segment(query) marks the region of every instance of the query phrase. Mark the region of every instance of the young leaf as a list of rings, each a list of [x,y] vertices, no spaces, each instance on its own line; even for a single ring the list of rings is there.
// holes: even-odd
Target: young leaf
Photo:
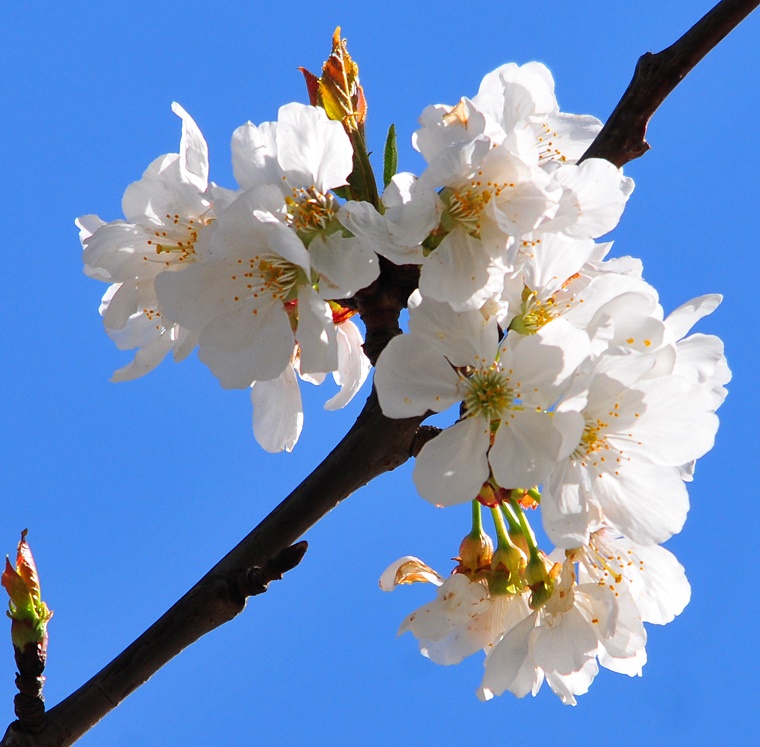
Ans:
[[[398,162],[397,142],[396,138],[395,125],[391,124],[389,128],[386,140],[384,152],[384,160],[383,177],[384,189],[391,181],[392,177],[396,174]]]

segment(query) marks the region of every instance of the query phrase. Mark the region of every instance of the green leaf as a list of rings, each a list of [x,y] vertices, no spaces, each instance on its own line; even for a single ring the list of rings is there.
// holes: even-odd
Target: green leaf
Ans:
[[[384,152],[384,161],[383,176],[384,188],[386,188],[397,171],[398,161],[398,157],[395,125],[391,124],[389,128],[386,140]]]

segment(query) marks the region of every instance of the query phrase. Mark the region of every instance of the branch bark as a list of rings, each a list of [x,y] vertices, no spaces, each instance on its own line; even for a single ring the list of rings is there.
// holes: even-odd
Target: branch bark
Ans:
[[[133,691],[186,647],[207,633],[232,619],[243,610],[247,596],[264,590],[268,581],[277,578],[300,559],[306,547],[294,542],[342,500],[375,477],[407,461],[421,418],[394,420],[383,416],[374,391],[352,428],[322,463],[245,538],[141,636],[88,682],[48,712],[46,727],[35,735],[24,733],[11,724],[1,743],[3,747],[63,747],[72,744]]]
[[[265,591],[268,583],[299,563],[306,543],[293,544],[320,519],[345,498],[371,480],[409,460],[435,432],[419,428],[422,418],[394,420],[382,415],[374,390],[352,428],[323,462],[244,539],[142,635],[94,677],[47,713],[45,728],[37,734],[28,734],[12,723],[0,743],[0,747],[68,747],[165,664],[198,638],[234,618],[243,610],[248,596]],[[655,55],[648,53],[641,57],[630,86],[584,157],[602,157],[620,166],[644,154],[649,147],[644,139],[647,123],[660,104],[693,67],[759,4],[760,0],[723,0],[672,46]],[[355,299],[368,327],[367,352],[373,361],[390,338],[398,333],[398,315],[416,278],[414,271],[384,262],[381,279]]]
[[[650,119],[665,99],[697,64],[726,36],[760,4],[760,0],[722,0],[675,43],[656,54],[648,52],[639,58],[632,81],[597,137],[582,158],[604,158],[619,167],[645,154],[650,147],[645,138],[647,127]]]

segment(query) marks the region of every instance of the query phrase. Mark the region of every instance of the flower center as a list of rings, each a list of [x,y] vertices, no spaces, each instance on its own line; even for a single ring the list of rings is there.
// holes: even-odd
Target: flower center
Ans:
[[[294,299],[297,295],[297,287],[303,279],[303,270],[296,265],[276,255],[257,256],[247,260],[238,259],[237,263],[240,269],[229,277],[233,282],[234,293],[233,300],[239,303],[243,298],[256,299],[263,295],[279,300],[285,303]]]
[[[458,189],[453,188],[448,200],[448,214],[453,221],[466,229],[470,233],[479,233],[481,227],[480,218],[486,206],[493,196],[492,192],[489,188],[483,189],[481,183],[473,182]]]
[[[633,549],[627,548],[613,541],[607,540],[605,536],[605,528],[592,533],[588,545],[571,552],[574,558],[582,564],[594,582],[617,593],[615,588],[624,580],[632,581],[632,574],[645,572],[645,563],[637,555]]]
[[[447,210],[443,220],[444,227],[450,230],[455,225],[460,225],[469,233],[478,238],[482,227],[481,218],[489,203],[500,199],[504,190],[515,187],[514,183],[483,180],[483,172],[479,171],[473,179],[462,186],[445,188],[441,194],[442,199],[447,206]],[[453,225],[447,226],[447,222]]]
[[[510,328],[524,335],[533,334],[557,316],[554,296],[543,301],[539,299],[537,293],[525,287],[522,296],[521,312],[510,322]]]
[[[610,448],[603,434],[608,424],[599,419],[587,421],[585,425],[581,440],[571,456],[573,460],[583,461],[590,455],[598,451]]]
[[[542,164],[552,161],[557,161],[564,162],[567,160],[565,155],[556,146],[556,140],[558,137],[558,133],[550,128],[546,122],[542,122],[536,129],[536,135],[538,146],[539,163]]]
[[[293,188],[291,196],[287,196],[285,200],[287,207],[287,223],[303,238],[310,238],[327,228],[332,221],[338,209],[338,202],[331,194],[325,195],[312,186],[308,188]]]
[[[142,258],[147,261],[160,261],[167,265],[180,262],[184,262],[195,255],[195,244],[197,243],[199,230],[210,221],[200,218],[186,218],[177,214],[166,214],[163,219],[164,227],[153,232],[153,237],[146,242],[155,252],[155,256],[149,255]]]
[[[515,394],[503,373],[494,367],[477,370],[465,381],[467,389],[463,400],[467,416],[472,417],[480,415],[489,422],[500,419],[501,415],[514,403]]]

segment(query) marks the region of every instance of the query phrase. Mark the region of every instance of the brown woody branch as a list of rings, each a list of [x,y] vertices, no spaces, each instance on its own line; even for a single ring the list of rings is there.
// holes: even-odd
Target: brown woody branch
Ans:
[[[722,0],[675,43],[656,54],[648,52],[639,58],[632,81],[601,131],[582,158],[604,158],[619,167],[643,155],[650,147],[645,138],[649,120],[665,99],[696,65],[729,33],[760,4],[760,0]]]
[[[139,638],[94,677],[47,713],[46,726],[34,736],[11,724],[1,742],[0,747],[65,747],[72,744],[139,686],[187,646],[242,612],[247,597],[265,591],[267,584],[298,564],[305,551],[305,543],[294,544],[305,532],[347,496],[376,477],[406,462],[436,433],[434,429],[419,428],[422,418],[395,420],[384,417],[373,391],[353,427],[322,463],[236,547]],[[607,123],[583,157],[602,157],[620,166],[646,152],[645,131],[652,114],[678,83],[727,33],[760,4],[760,0],[723,0],[676,43],[657,55],[646,54],[639,60],[634,79]],[[383,261],[380,279],[354,300],[367,326],[367,353],[373,361],[391,337],[399,333],[398,315],[417,279],[412,268],[401,268]]]
[[[319,466],[236,547],[140,637],[82,687],[48,712],[45,728],[34,736],[11,724],[1,743],[2,747],[63,747],[72,744],[133,691],[186,647],[207,633],[232,619],[243,610],[247,596],[265,591],[267,584],[298,563],[305,552],[305,543],[292,544],[342,500],[375,477],[409,460],[411,446],[421,418],[394,420],[384,417],[373,391],[355,423],[344,438]]]

